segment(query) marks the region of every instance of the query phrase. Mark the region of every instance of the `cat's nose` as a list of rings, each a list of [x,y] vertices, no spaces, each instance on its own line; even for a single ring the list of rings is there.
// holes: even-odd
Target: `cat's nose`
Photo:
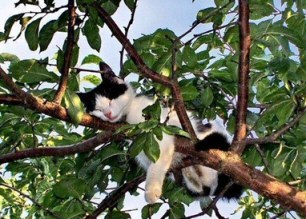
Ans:
[[[107,118],[112,119],[112,112],[111,111],[109,112],[103,114],[107,117]]]

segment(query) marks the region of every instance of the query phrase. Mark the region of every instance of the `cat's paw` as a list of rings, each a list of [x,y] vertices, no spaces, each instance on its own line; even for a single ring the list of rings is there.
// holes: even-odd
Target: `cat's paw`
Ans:
[[[145,194],[145,199],[147,202],[151,204],[156,202],[160,197],[162,193],[162,190],[160,186],[153,186],[155,187],[148,188],[146,189]]]

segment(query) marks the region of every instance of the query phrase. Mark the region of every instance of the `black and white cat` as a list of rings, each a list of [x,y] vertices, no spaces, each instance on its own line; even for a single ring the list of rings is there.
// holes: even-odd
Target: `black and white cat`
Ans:
[[[131,86],[115,75],[109,66],[104,63],[100,63],[100,68],[103,73],[102,78],[103,80],[101,84],[92,90],[86,93],[78,93],[79,97],[86,107],[87,112],[92,115],[112,123],[124,120],[126,122],[130,124],[136,124],[145,121],[142,111],[148,106],[153,104],[155,101],[145,96],[137,96]],[[175,137],[164,133],[161,141],[157,140],[160,148],[160,157],[155,163],[151,162],[142,151],[137,157],[137,161],[147,172],[145,190],[145,198],[147,202],[152,203],[156,202],[162,194],[162,184],[169,169],[177,167],[182,161],[183,155],[179,153],[175,152]],[[216,170],[200,165],[195,165],[181,169],[182,173],[182,182],[191,195],[198,197],[218,194],[231,179],[223,174],[219,174]],[[196,132],[198,139],[202,139],[195,145],[196,150],[208,150],[212,148],[227,151],[230,146],[225,129],[220,126],[215,122],[204,124],[199,120],[192,116],[190,111],[188,115]],[[167,119],[167,124],[180,127],[180,123],[175,111],[162,107],[160,122],[165,122]],[[242,187],[234,183],[223,196],[226,198],[239,198],[242,192]]]

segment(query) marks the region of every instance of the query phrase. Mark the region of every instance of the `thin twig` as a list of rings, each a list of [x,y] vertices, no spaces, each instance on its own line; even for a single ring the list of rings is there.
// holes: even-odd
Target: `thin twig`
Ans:
[[[193,34],[195,35],[184,44],[188,44],[190,43],[195,39],[201,36],[205,35],[209,33],[214,32],[217,30],[218,30],[228,27],[232,26],[237,25],[237,22],[232,22],[230,23],[216,27],[212,29],[198,34]]]
[[[128,37],[128,33],[132,24],[133,24],[136,11],[137,5],[138,0],[135,0],[133,6],[133,8],[131,12],[131,16],[126,28],[125,27],[125,32],[124,34],[126,38]],[[120,52],[120,77],[124,78],[123,77],[123,73],[122,75],[123,72],[122,69],[123,71],[123,65],[124,51],[124,47],[122,47],[122,50]]]
[[[99,70],[86,69],[77,67],[70,67],[71,70],[76,70],[77,73],[82,72],[89,72],[94,73],[101,74],[101,71]],[[54,67],[58,66],[56,64],[49,63],[46,65],[52,66],[56,66]]]
[[[61,104],[62,98],[63,98],[68,85],[69,73],[70,67],[72,62],[73,50],[75,43],[74,29],[76,17],[77,17],[74,4],[74,0],[69,0],[68,3],[68,11],[69,15],[68,22],[68,31],[67,42],[67,46],[65,49],[64,58],[64,62],[61,70],[60,68],[61,75],[58,89],[57,90],[53,101],[58,104]]]
[[[190,33],[200,24],[205,22],[209,19],[214,16],[220,11],[227,7],[227,6],[233,2],[232,0],[229,0],[228,3],[227,3],[216,10],[210,13],[199,21],[200,20],[195,21],[191,27],[190,29],[189,29],[184,33],[180,36],[177,38],[180,40],[184,37]]]

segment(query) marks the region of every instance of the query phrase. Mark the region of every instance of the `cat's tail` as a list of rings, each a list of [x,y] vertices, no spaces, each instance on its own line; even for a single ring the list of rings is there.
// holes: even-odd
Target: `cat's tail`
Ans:
[[[230,147],[230,145],[227,134],[226,130],[216,123],[212,122],[210,122],[205,124],[201,124],[197,127],[199,132],[204,132],[208,134],[194,146],[197,151],[206,151],[210,149],[218,149],[224,151],[228,151]],[[229,187],[222,197],[229,199],[237,199],[242,195],[243,191],[243,187],[238,184],[235,183]],[[224,174],[219,174],[218,177],[218,185],[214,193],[214,195],[218,195],[224,188],[232,179]]]

